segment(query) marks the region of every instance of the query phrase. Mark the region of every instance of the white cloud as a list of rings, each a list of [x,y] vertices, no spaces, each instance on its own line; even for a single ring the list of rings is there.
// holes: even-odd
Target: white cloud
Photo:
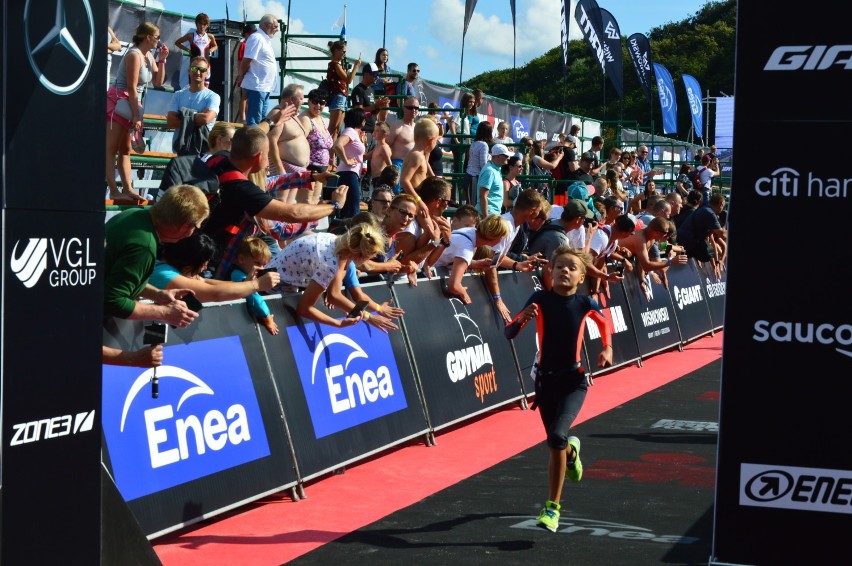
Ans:
[[[560,44],[561,20],[561,2],[550,0],[530,0],[518,3],[517,24],[517,55],[524,60],[538,56]],[[510,13],[504,21],[498,16],[485,12],[493,3],[479,2],[471,20],[465,40],[465,51],[505,60],[513,55],[513,28]],[[461,0],[436,0],[431,6],[428,26],[432,35],[445,45],[460,47],[465,3]],[[576,24],[572,24],[572,40],[580,37]],[[454,53],[455,49],[448,52]]]
[[[157,0],[146,0],[145,5],[149,8],[160,10],[166,10],[164,3]],[[143,5],[143,0],[126,0],[130,3],[139,5]]]

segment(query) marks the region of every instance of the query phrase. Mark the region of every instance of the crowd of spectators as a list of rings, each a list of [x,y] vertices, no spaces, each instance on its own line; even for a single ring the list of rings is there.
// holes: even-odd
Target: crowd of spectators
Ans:
[[[692,257],[721,269],[727,250],[723,216],[726,198],[709,190],[719,161],[705,154],[696,168],[685,162],[669,194],[659,193],[647,146],[641,144],[635,152],[609,147],[601,136],[592,136],[588,151],[580,152],[579,125],[547,151],[542,140],[511,139],[507,122],[498,122],[496,133],[478,114],[483,92],[465,93],[455,117],[433,105],[423,109],[416,89],[420,68],[412,62],[399,84],[389,79],[388,50],[379,49],[374,62],[346,67],[346,42],[332,42],[327,73],[322,85],[305,95],[300,85],[285,85],[278,104],[270,107],[269,94],[274,92],[266,50],[279,27],[277,16],[268,13],[247,37],[238,78],[246,95],[245,125],[216,122],[220,101],[205,84],[210,62],[201,54],[190,60],[189,86],[175,94],[166,120],[176,131],[175,146],[197,156],[218,182],[218,191],[205,192],[182,183],[163,190],[152,207],[123,211],[108,221],[104,312],[111,317],[162,321],[184,328],[198,316],[184,301],[189,294],[203,302],[246,298],[249,311],[270,334],[279,333],[262,293],[285,291],[301,293],[297,315],[337,327],[365,322],[385,332],[397,329],[393,320],[405,314],[392,304],[377,304],[362,291],[360,276],[406,277],[415,286],[419,277],[446,276],[446,293],[469,303],[464,276],[468,272],[482,273],[495,308],[508,323],[511,315],[501,299],[497,270],[541,271],[545,286],[550,282],[548,262],[555,250],[567,244],[591,257],[586,271],[592,293],[607,293],[607,285],[635,272],[646,286],[646,274],[666,285],[665,270]],[[121,62],[121,84],[110,89],[107,177],[113,198],[119,194],[115,184],[115,152],[124,194],[133,196],[124,149],[142,119],[138,105],[147,82],[161,77],[167,51],[154,24],[143,23],[133,38],[134,47]],[[457,191],[433,155],[442,139],[452,141],[455,171],[464,171],[463,191]],[[163,359],[156,347],[130,354],[104,348],[104,362],[158,365]],[[342,317],[333,310],[349,311],[359,299],[370,303],[358,316]],[[202,17],[197,30],[178,40],[178,47],[206,31]],[[127,98],[131,116],[123,120],[115,102]],[[194,144],[188,130],[203,130],[204,146]],[[350,93],[349,86],[360,70],[361,80]],[[331,230],[317,228],[323,219],[330,219]]]

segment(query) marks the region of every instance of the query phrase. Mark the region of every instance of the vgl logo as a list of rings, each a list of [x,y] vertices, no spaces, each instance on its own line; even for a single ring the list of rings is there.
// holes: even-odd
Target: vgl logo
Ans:
[[[48,283],[52,287],[84,286],[92,283],[97,274],[96,263],[91,260],[91,243],[89,239],[82,240],[76,237],[59,239],[47,238],[29,238],[19,253],[22,241],[15,242],[9,264],[12,271],[25,287],[32,288],[38,283],[44,273],[48,271]],[[49,262],[53,269],[48,270]]]

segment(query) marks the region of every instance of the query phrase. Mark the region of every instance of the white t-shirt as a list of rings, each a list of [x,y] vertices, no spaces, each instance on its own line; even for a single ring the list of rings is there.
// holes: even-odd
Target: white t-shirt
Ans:
[[[495,254],[499,259],[498,263],[506,256],[521,226],[516,226],[511,212],[507,212],[500,216],[509,223],[510,229],[510,233],[494,246],[492,248]]]
[[[576,249],[581,250],[585,247],[586,239],[586,234],[585,227],[581,226],[580,227],[566,232],[567,237],[571,246]]]
[[[451,268],[456,257],[460,258],[468,264],[472,261],[476,248],[476,227],[468,227],[466,228],[461,228],[452,232],[450,240],[450,246],[445,250],[436,263],[436,267],[440,267]]]
[[[306,288],[312,280],[317,282],[323,289],[327,288],[334,278],[338,269],[338,259],[334,251],[337,235],[325,232],[309,234],[297,239],[286,246],[270,261],[269,266],[276,268],[282,282],[299,287]]]
[[[272,46],[272,40],[263,30],[259,29],[249,37],[244,52],[244,57],[252,60],[248,70],[243,78],[241,85],[244,88],[260,92],[273,92],[274,88],[278,81],[278,66]]]

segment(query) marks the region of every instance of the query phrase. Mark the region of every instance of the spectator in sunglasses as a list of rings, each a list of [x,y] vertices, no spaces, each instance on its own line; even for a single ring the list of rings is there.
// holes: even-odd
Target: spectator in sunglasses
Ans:
[[[199,155],[206,153],[208,136],[215,123],[220,107],[220,96],[209,88],[205,81],[209,68],[208,60],[201,56],[191,58],[188,74],[189,78],[188,86],[174,93],[166,118],[167,126],[175,129],[173,140],[173,150],[179,155]]]

